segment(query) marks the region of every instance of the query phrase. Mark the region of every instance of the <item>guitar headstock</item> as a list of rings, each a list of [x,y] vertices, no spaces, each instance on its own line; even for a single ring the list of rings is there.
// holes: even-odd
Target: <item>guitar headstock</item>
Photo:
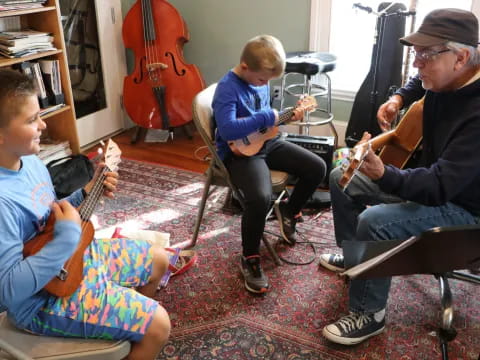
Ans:
[[[121,151],[117,144],[112,140],[110,138],[105,146],[104,153],[104,161],[106,165],[107,168],[111,171],[117,171],[118,169],[118,165],[121,161]]]

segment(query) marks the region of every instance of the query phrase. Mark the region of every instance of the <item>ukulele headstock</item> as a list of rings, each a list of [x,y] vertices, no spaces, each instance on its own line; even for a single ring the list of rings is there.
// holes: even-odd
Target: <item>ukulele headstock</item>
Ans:
[[[308,112],[312,111],[316,109],[317,105],[316,99],[312,96],[308,95],[306,95],[301,98],[300,98],[299,102],[295,108],[295,110],[298,110],[302,112]]]
[[[111,171],[117,171],[118,169],[118,165],[121,161],[121,151],[117,144],[111,139],[109,139],[103,150],[104,156],[104,161],[107,168]]]
[[[347,163],[342,164],[342,168],[343,174],[339,181],[339,185],[342,190],[346,189],[354,176],[362,164],[364,159],[368,153],[371,149],[371,145],[370,142],[363,142],[365,143],[357,144],[354,148],[350,149],[350,153]]]

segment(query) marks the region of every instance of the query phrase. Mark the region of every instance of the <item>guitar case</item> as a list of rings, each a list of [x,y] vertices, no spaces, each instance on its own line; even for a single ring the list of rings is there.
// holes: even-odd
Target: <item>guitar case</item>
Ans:
[[[393,91],[390,89],[395,89],[401,86],[402,78],[402,67],[404,46],[399,43],[399,39],[405,35],[405,27],[406,19],[404,15],[387,15],[393,14],[399,11],[406,11],[406,6],[400,3],[395,3],[387,11],[385,16],[378,16],[376,24],[376,32],[377,36],[372,51],[372,60],[370,70],[355,97],[350,118],[346,130],[345,141],[348,147],[353,147],[360,139],[364,131],[368,131],[373,137],[382,132],[378,125],[376,115],[379,106],[386,101]],[[391,2],[382,2],[378,8],[379,12],[391,5]]]

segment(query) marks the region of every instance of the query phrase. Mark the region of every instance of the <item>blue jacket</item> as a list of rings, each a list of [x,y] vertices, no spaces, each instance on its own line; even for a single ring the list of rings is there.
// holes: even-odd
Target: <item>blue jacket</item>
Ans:
[[[275,121],[275,115],[270,106],[270,91],[268,85],[262,86],[252,86],[237,76],[233,71],[229,71],[219,82],[217,86],[212,104],[215,122],[217,127],[216,140],[217,150],[221,159],[225,159],[227,155],[231,154],[227,141],[239,139],[244,137],[260,129],[273,126]]]

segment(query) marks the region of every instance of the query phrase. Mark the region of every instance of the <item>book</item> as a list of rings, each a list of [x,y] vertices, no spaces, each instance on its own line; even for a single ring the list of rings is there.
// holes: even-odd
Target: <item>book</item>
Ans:
[[[0,12],[3,11],[9,11],[18,10],[31,9],[40,8],[44,6],[42,3],[32,3],[16,4],[18,5],[12,4],[5,4],[5,5],[0,3]]]
[[[59,68],[59,59],[49,59],[47,60],[40,60],[39,62],[43,77],[44,82],[47,89],[49,99],[51,104],[59,104],[64,103],[64,96],[62,92],[61,85],[61,76]]]
[[[37,3],[42,4],[46,3],[47,0],[0,0],[0,5],[11,5],[24,4]]]
[[[45,32],[27,29],[24,30],[10,31],[4,31],[0,32],[0,39],[7,40],[26,39],[24,38],[32,39],[38,37],[47,36],[52,34]]]
[[[53,36],[49,35],[40,35],[38,36],[18,38],[14,39],[6,37],[0,37],[0,45],[3,45],[9,47],[16,47],[33,44],[46,44],[44,43],[52,44],[53,40]]]
[[[40,144],[40,151],[38,156],[42,161],[45,165],[52,161],[71,155],[72,153],[69,142],[65,141],[57,142],[49,140],[42,140],[45,141]]]
[[[65,104],[64,103],[61,103],[45,107],[40,110],[39,115],[41,117],[46,115],[50,113],[60,109],[63,107],[65,107]]]

